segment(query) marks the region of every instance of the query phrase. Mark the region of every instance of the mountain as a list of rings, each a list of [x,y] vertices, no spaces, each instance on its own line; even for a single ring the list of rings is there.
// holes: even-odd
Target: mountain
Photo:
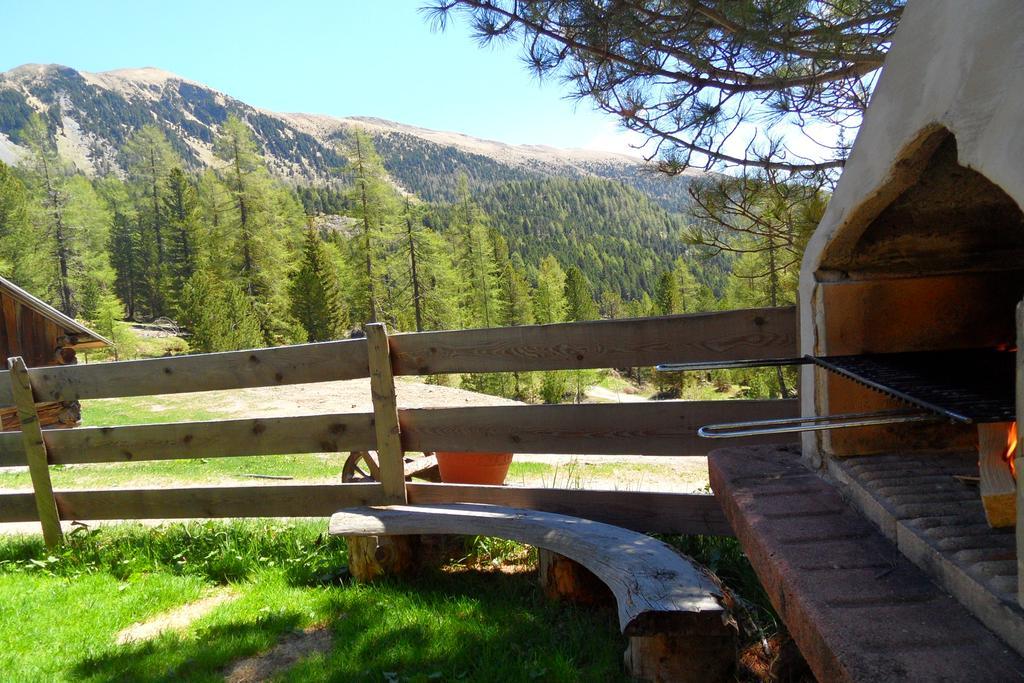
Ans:
[[[61,153],[89,176],[123,171],[122,145],[136,129],[149,122],[161,127],[190,169],[202,168],[213,163],[212,144],[219,126],[229,114],[236,114],[252,127],[272,173],[294,184],[331,184],[346,161],[337,149],[357,126],[370,132],[391,176],[400,187],[429,201],[452,200],[459,175],[466,174],[474,191],[504,183],[549,178],[606,178],[637,188],[669,211],[678,211],[686,204],[688,177],[669,178],[652,174],[636,158],[614,153],[531,145],[512,145],[454,133],[429,130],[381,119],[272,112],[252,106],[202,84],[152,67],[92,73],[57,65],[30,64],[0,74],[0,160],[13,163],[24,151],[18,134],[31,112],[38,112],[49,120]]]

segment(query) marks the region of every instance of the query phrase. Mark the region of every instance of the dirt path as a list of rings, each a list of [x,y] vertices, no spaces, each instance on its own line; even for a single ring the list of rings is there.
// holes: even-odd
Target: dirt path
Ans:
[[[301,631],[284,636],[281,641],[270,650],[253,657],[247,658],[232,665],[225,676],[225,683],[254,683],[267,680],[293,666],[301,660],[317,653],[325,653],[330,650],[333,640],[332,632],[327,626],[312,626]]]
[[[589,399],[600,402],[627,403],[646,402],[647,400],[644,396],[640,395],[613,391],[604,387],[595,385],[586,389],[585,394]]]
[[[554,472],[536,473],[527,472],[510,477],[509,484],[524,486],[564,486],[618,490],[654,490],[684,492],[700,491],[707,486],[706,458],[702,457],[684,457],[621,455],[612,456],[602,455],[522,454],[516,456],[516,462],[546,464],[555,468]],[[168,403],[183,401],[203,408],[222,417],[271,417],[334,412],[372,412],[368,379],[324,383],[167,396]],[[396,385],[399,408],[451,407],[495,405],[518,405],[518,401],[444,386],[432,385],[408,378],[397,378]],[[643,402],[645,398],[594,386],[586,392],[596,398],[626,402]]]
[[[194,621],[209,613],[221,604],[239,597],[234,591],[229,589],[220,591],[167,612],[155,616],[144,622],[135,623],[119,632],[115,638],[115,642],[120,645],[150,640],[167,631],[183,631]]]

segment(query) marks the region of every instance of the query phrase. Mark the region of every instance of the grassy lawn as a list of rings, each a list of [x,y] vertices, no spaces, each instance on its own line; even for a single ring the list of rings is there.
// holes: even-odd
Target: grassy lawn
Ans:
[[[323,536],[324,522],[281,523],[255,521],[234,523],[174,524],[152,529],[129,524],[73,535],[68,546],[51,555],[33,537],[0,538],[0,666],[4,680],[151,681],[221,681],[232,662],[268,650],[286,635],[312,627],[330,630],[331,647],[281,672],[274,680],[399,681],[622,681],[621,652],[624,647],[612,608],[577,608],[545,600],[531,572],[471,571],[460,565],[425,572],[414,579],[363,586],[339,580],[337,571],[346,564],[343,542]],[[116,634],[127,626],[196,599],[229,585],[237,596],[178,631],[165,632],[149,641],[117,645]]]
[[[338,479],[347,453],[302,454],[96,464],[51,467],[51,478],[55,487],[64,489],[106,487],[118,485],[191,485],[231,481],[253,483],[259,480],[245,475],[285,476],[304,481]],[[163,397],[138,397],[83,401],[83,424],[87,426],[110,426],[217,419],[222,417],[213,398],[186,404]],[[16,472],[0,472],[0,488],[31,488],[28,471]]]

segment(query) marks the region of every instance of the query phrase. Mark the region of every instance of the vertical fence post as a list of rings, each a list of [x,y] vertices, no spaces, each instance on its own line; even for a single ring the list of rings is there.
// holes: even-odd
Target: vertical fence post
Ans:
[[[390,503],[403,503],[407,501],[404,470],[404,451],[402,446],[393,373],[387,332],[384,323],[373,323],[365,326],[368,348],[368,356],[380,478],[386,500]]]
[[[45,542],[48,547],[52,548],[63,542],[59,515],[54,496],[48,466],[48,459],[30,379],[25,363],[21,357],[8,358],[9,376],[12,395],[17,409],[26,461],[29,468],[36,504]]]

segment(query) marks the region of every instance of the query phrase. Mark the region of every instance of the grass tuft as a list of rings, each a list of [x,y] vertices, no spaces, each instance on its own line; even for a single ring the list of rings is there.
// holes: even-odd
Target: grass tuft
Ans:
[[[221,681],[233,662],[265,652],[294,631],[323,626],[332,632],[332,649],[299,662],[273,680],[402,681],[539,681],[569,682],[625,680],[621,665],[622,642],[613,609],[580,608],[546,600],[530,573],[427,570],[409,580],[387,580],[368,586],[336,581],[345,560],[344,542],[323,535],[324,521],[251,521],[164,524],[155,529],[132,523],[73,533],[65,546],[50,553],[36,537],[0,537],[0,665],[3,680],[160,681]],[[116,645],[117,631],[198,599],[223,582],[239,597],[220,605],[181,630],[165,632],[152,640]],[[476,562],[515,560],[524,549],[516,544],[476,538],[468,548]]]

